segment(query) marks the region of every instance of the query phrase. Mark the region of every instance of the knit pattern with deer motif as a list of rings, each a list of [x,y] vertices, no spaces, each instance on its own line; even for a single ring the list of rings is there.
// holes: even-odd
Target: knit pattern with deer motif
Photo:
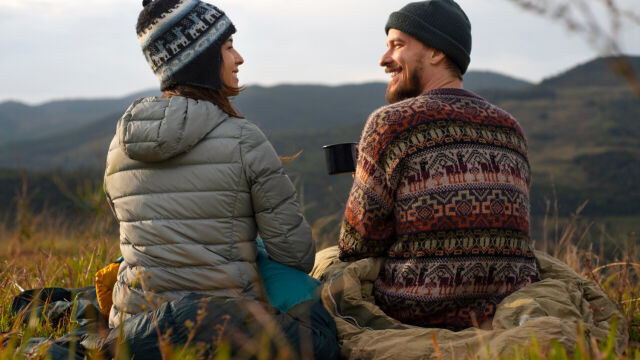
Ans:
[[[374,256],[386,256],[383,268],[374,285],[375,302],[389,315],[405,323],[422,326],[462,329],[491,318],[499,302],[508,294],[539,279],[529,232],[529,198],[530,168],[528,163],[526,138],[519,124],[510,114],[472,93],[461,89],[435,89],[410,99],[378,109],[368,119],[360,142],[355,179],[347,204],[339,242],[341,260],[348,261]]]

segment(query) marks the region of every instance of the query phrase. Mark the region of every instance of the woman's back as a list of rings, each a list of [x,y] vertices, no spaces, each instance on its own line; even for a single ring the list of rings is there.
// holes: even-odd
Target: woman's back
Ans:
[[[259,232],[271,257],[277,261],[308,272],[313,264],[315,250],[309,227],[299,211],[295,190],[282,168],[273,148],[256,126],[248,121],[230,116],[211,103],[179,97],[141,99],[133,103],[118,124],[118,130],[110,146],[105,177],[105,190],[120,224],[120,242],[124,261],[120,267],[113,298],[114,304],[110,316],[110,326],[119,325],[121,314],[125,317],[150,308],[149,301],[156,304],[194,292],[225,298],[243,297],[265,300],[257,269],[255,235]]]

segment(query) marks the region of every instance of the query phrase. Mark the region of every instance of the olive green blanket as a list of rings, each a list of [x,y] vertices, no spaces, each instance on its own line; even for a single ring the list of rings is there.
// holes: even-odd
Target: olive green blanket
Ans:
[[[503,300],[495,313],[492,331],[472,328],[457,332],[435,328],[424,328],[403,324],[385,314],[374,302],[372,294],[373,282],[377,277],[382,265],[383,258],[371,258],[349,263],[339,261],[337,247],[331,247],[318,253],[311,275],[323,281],[322,302],[336,322],[342,358],[357,359],[437,359],[439,354],[442,359],[463,359],[468,358],[491,359],[515,356],[517,350],[531,345],[534,336],[542,351],[547,351],[555,340],[571,354],[579,341],[579,324],[583,324],[587,349],[593,339],[602,341],[608,337],[610,327],[614,319],[618,319],[615,341],[616,351],[621,352],[626,348],[628,337],[628,328],[616,306],[599,287],[596,283],[583,278],[562,262],[544,253],[536,252],[536,258],[541,277],[540,281],[515,292]]]

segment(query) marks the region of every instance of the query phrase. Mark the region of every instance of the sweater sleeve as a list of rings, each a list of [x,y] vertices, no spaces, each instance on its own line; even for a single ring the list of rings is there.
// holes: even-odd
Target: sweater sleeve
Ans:
[[[315,260],[315,246],[310,228],[300,210],[295,189],[289,178],[284,172],[280,161],[273,147],[262,132],[253,124],[247,123],[243,128],[240,142],[243,166],[250,184],[252,203],[259,234],[271,259],[279,263],[299,269],[307,273],[311,271]]]
[[[380,124],[385,122],[383,111],[377,111],[372,114],[368,120],[359,144],[359,151],[354,182],[347,203],[339,239],[340,259],[344,261],[350,261],[368,257],[384,256],[394,240],[393,199],[395,191],[389,180],[390,169],[387,169],[382,157],[384,146],[382,141],[377,135],[381,133]]]

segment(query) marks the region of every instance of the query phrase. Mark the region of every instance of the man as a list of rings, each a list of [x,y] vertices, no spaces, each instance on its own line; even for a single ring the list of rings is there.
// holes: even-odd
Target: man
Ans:
[[[354,183],[348,201],[339,241],[341,260],[349,261],[367,257],[386,256],[385,263],[374,285],[375,302],[389,315],[405,323],[423,326],[457,329],[490,322],[498,303],[510,293],[539,279],[529,233],[529,192],[530,172],[525,135],[516,120],[509,114],[474,94],[463,89],[462,78],[470,62],[471,41],[470,22],[461,8],[453,0],[432,0],[412,3],[391,14],[386,26],[388,48],[379,63],[392,76],[385,95],[390,104],[375,111],[368,120],[361,139]]]

